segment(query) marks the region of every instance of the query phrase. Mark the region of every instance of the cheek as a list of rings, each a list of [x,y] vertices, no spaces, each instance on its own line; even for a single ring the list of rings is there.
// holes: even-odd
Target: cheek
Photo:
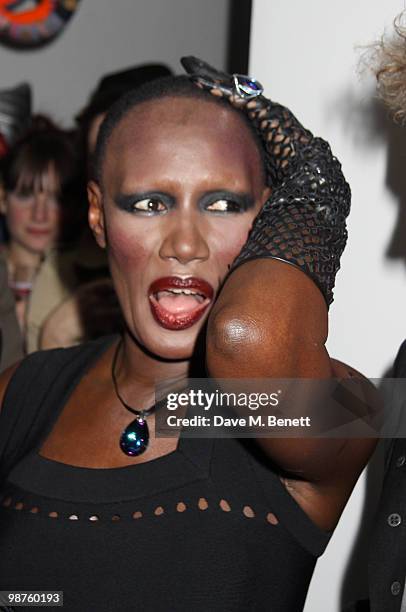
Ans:
[[[229,220],[222,226],[218,224],[211,231],[211,243],[210,248],[211,254],[218,264],[220,268],[219,273],[226,273],[227,267],[237,256],[240,252],[247,239],[255,214],[249,216],[249,218]]]
[[[216,258],[218,262],[223,268],[227,268],[228,265],[231,264],[241,250],[242,247],[245,242],[245,239],[238,239],[232,238],[230,241],[230,239],[219,242],[218,246],[213,254]]]
[[[109,225],[107,236],[107,243],[108,255],[112,262],[116,262],[119,270],[124,269],[125,270],[130,268],[133,270],[145,267],[145,263],[149,257],[150,251],[146,237],[145,231],[141,231],[140,228],[131,227],[131,224],[118,223],[113,221]]]
[[[21,230],[26,224],[30,217],[30,209],[12,205],[7,208],[7,225],[10,232]]]

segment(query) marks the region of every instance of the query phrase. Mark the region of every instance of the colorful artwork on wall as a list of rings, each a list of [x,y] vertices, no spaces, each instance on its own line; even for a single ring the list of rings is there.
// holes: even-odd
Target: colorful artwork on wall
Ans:
[[[41,46],[54,39],[64,28],[76,10],[80,0],[0,0],[0,42],[14,48],[31,48]]]

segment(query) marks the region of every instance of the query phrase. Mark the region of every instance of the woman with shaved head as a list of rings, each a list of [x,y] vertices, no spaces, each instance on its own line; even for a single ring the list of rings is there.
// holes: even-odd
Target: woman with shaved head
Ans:
[[[287,108],[267,100],[257,80],[219,72],[194,57],[184,59],[187,75],[154,81],[128,94],[110,110],[100,129],[95,156],[95,178],[89,184],[89,222],[97,243],[107,251],[112,278],[125,322],[125,333],[72,348],[35,353],[3,376],[0,448],[3,482],[0,506],[0,589],[63,590],[65,610],[237,611],[264,610],[297,612],[302,609],[316,560],[325,548],[354,485],[373,448],[374,440],[260,438],[251,440],[155,436],[160,404],[153,399],[157,388],[189,377],[236,378],[333,378],[353,375],[352,369],[331,359],[326,350],[328,309],[346,235],[345,223],[351,194],[329,145],[303,128]]]

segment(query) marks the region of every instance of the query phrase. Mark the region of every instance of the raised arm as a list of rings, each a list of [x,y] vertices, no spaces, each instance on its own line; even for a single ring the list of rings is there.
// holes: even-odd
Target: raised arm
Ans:
[[[343,176],[340,163],[332,154],[328,143],[314,136],[301,125],[288,109],[265,98],[260,83],[219,72],[195,58],[185,58],[184,65],[198,85],[214,95],[221,95],[248,115],[263,141],[267,164],[268,184],[272,189],[271,196],[255,220],[247,242],[233,264],[210,315],[207,332],[207,368],[210,376],[217,378],[260,378],[303,378],[324,379],[357,375],[352,369],[331,359],[325,347],[328,331],[328,308],[333,299],[333,287],[347,237],[346,220],[350,207],[350,189]],[[274,464],[279,467],[285,484],[313,519],[322,527],[328,529],[334,526],[357,479],[375,445],[375,440],[298,438],[294,439],[258,438],[258,442]]]
[[[327,309],[322,294],[307,276],[293,267],[272,259],[258,259],[242,265],[230,275],[210,315],[207,337],[207,365],[209,375],[215,378],[234,378],[237,372],[239,378],[344,378],[351,375],[362,376],[351,368],[330,358],[325,347],[327,332]],[[351,492],[376,443],[375,439],[299,438],[260,438],[256,441],[276,465],[287,488],[316,523],[328,531],[334,527]]]

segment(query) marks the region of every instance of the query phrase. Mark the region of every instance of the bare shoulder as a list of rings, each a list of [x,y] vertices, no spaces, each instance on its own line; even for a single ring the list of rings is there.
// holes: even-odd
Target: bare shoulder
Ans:
[[[5,370],[0,376],[0,412],[1,410],[6,390],[11,379],[14,373],[22,361],[19,361],[14,364]]]

